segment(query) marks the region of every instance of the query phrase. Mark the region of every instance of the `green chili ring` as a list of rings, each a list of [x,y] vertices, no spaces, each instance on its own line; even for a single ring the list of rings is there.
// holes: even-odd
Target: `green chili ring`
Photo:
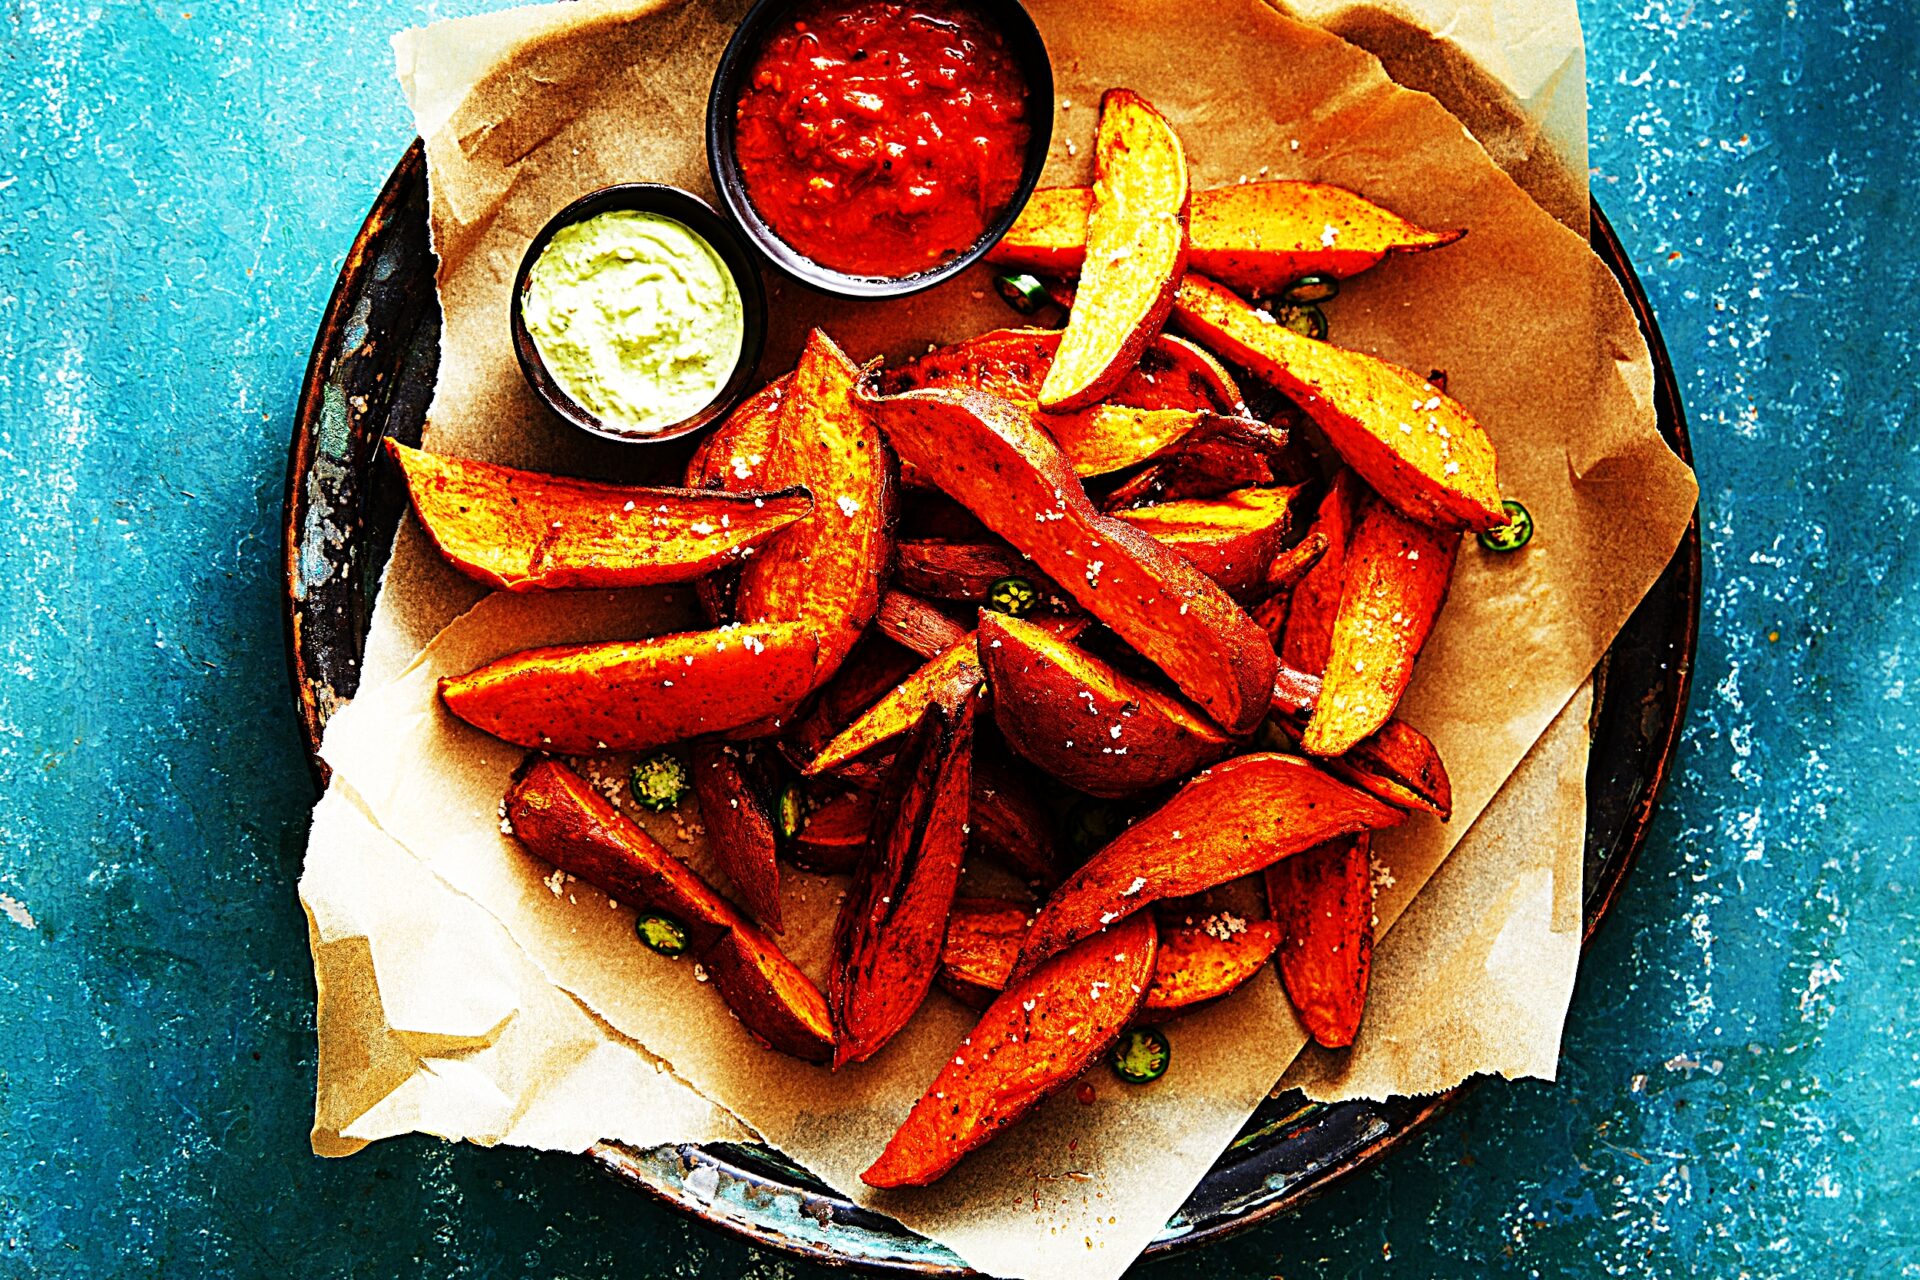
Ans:
[[[683,801],[691,788],[691,780],[686,766],[676,755],[661,751],[634,764],[630,777],[630,788],[636,802],[649,811],[662,812],[675,808]]]
[[[1124,1082],[1131,1084],[1146,1084],[1158,1079],[1165,1073],[1170,1063],[1171,1049],[1169,1040],[1157,1027],[1143,1026],[1126,1030],[1111,1052],[1110,1065],[1115,1075]]]
[[[688,947],[688,938],[684,926],[675,918],[664,913],[644,912],[635,917],[635,931],[640,941],[656,953],[669,957],[677,957],[685,953]]]
[[[1030,580],[1020,577],[1011,576],[998,579],[991,583],[986,594],[986,604],[988,608],[1012,617],[1024,617],[1031,613],[1040,601],[1040,593]]]
[[[798,784],[789,783],[780,790],[775,803],[774,819],[777,835],[782,842],[795,840],[805,827],[808,815],[804,796]]]
[[[1517,551],[1529,544],[1534,532],[1534,521],[1528,509],[1518,501],[1507,499],[1502,504],[1509,518],[1509,524],[1478,534],[1478,540],[1487,550],[1499,553],[1507,553]]]
[[[1272,312],[1276,322],[1294,332],[1319,341],[1326,341],[1329,330],[1327,318],[1321,308],[1312,304],[1280,306]]]
[[[995,279],[995,289],[1010,308],[1023,315],[1034,315],[1051,301],[1043,283],[1031,274],[1019,273],[1002,275]]]
[[[1317,304],[1332,300],[1340,292],[1340,282],[1335,276],[1325,273],[1313,273],[1299,277],[1280,291],[1279,297],[1283,302],[1296,305]]]

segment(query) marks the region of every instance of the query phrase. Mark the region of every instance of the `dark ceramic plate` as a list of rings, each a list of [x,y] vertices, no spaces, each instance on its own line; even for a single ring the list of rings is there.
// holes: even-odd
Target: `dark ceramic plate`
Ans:
[[[425,164],[417,141],[393,172],[347,257],[318,334],[302,391],[289,462],[285,536],[288,645],[295,694],[310,754],[330,713],[353,694],[379,574],[404,502],[396,478],[374,463],[384,435],[417,445],[436,372],[440,318],[427,233]],[[1642,844],[1678,740],[1690,683],[1700,592],[1698,523],[1608,653],[1589,769],[1585,928],[1589,938],[1612,904]],[[750,1240],[812,1260],[893,1272],[947,1275],[966,1273],[955,1255],[840,1197],[765,1148],[717,1144],[636,1150],[605,1143],[589,1154],[605,1168],[693,1216]],[[1263,1105],[1146,1252],[1151,1256],[1211,1241],[1283,1212],[1385,1154],[1465,1094],[1466,1086],[1437,1097],[1320,1106],[1287,1095]],[[1640,286],[1615,235],[1596,205],[1591,243],[1620,279],[1652,349],[1660,430],[1683,458],[1692,458],[1670,363]]]

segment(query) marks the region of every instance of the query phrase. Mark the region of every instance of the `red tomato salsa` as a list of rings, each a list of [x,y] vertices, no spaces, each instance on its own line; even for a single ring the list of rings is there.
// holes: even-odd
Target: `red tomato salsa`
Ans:
[[[1026,83],[1004,40],[972,8],[945,0],[901,4],[884,0],[814,0],[777,26],[758,52],[737,109],[737,154],[750,200],[772,231],[792,248],[823,266],[853,274],[896,278],[931,269],[971,248],[1012,200],[1019,187],[1029,133]]]

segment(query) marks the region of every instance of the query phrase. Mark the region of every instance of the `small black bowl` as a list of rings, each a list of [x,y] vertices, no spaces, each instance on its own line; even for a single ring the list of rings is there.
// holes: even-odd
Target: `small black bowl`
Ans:
[[[531,242],[518,269],[512,290],[510,321],[514,349],[523,374],[535,391],[556,414],[584,431],[611,440],[628,443],[657,443],[679,438],[714,423],[745,399],[764,344],[767,324],[766,299],[758,268],[737,228],[699,197],[676,187],[651,183],[630,183],[601,188],[575,200],[551,218]],[[732,373],[710,402],[695,414],[658,432],[644,433],[611,425],[573,399],[550,373],[525,323],[522,306],[531,271],[553,236],[564,227],[610,210],[631,210],[660,215],[682,223],[711,245],[733,277],[742,302],[742,347]]]
[[[935,267],[902,277],[857,275],[828,268],[796,251],[774,232],[751,203],[736,152],[736,111],[744,80],[769,30],[805,0],[757,0],[741,21],[719,61],[710,92],[706,120],[706,140],[710,172],[721,201],[755,247],[781,272],[824,293],[861,299],[895,298],[919,292],[953,277],[980,259],[1008,230],[1037,185],[1049,152],[1054,114],[1052,69],[1045,45],[1030,16],[1017,0],[965,0],[1003,36],[1028,88],[1030,132],[1020,184],[1005,209],[969,250]]]

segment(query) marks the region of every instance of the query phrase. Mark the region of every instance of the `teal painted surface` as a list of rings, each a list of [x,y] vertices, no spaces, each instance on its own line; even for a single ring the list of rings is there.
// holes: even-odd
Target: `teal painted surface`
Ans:
[[[306,349],[342,252],[408,133],[385,46],[393,30],[454,11],[389,0],[220,7],[17,0],[6,7],[0,118],[0,773],[0,1275],[605,1276],[776,1277],[805,1271],[684,1223],[565,1158],[404,1140],[334,1163],[306,1155],[313,1048],[305,930],[292,892],[309,800],[282,669],[277,528],[285,444]],[[1916,325],[1920,50],[1911,7],[1883,0],[1734,6],[1646,0],[1589,10],[1596,188],[1643,269],[1691,410],[1705,491],[1707,596],[1694,715],[1673,788],[1641,867],[1582,974],[1559,1084],[1490,1085],[1403,1155],[1281,1223],[1153,1274],[1184,1276],[1920,1276],[1920,793],[1915,784],[1920,619],[1913,525],[1920,482]]]

